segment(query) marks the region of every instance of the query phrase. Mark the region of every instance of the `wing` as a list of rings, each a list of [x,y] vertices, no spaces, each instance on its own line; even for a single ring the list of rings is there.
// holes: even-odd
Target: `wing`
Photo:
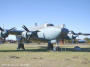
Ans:
[[[13,30],[9,32],[9,34],[14,35],[22,35],[22,32],[24,31],[18,30]]]
[[[90,33],[79,33],[77,34],[86,36],[90,35]]]
[[[16,30],[15,28],[8,29],[4,29],[0,27],[0,38],[4,38],[9,37],[7,36],[11,34],[12,35],[17,35],[15,36],[19,35],[22,35],[22,32],[24,32],[20,30]]]

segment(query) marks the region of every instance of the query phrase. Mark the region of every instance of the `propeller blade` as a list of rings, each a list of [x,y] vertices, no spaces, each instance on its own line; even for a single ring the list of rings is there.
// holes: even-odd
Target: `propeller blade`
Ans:
[[[16,30],[16,28],[14,27],[8,30],[9,31]]]
[[[73,32],[75,31],[69,31],[74,35],[75,35],[77,34]]]
[[[0,27],[0,30],[3,31],[5,30]]]
[[[29,31],[29,29],[24,25],[21,27],[24,28],[28,33]]]

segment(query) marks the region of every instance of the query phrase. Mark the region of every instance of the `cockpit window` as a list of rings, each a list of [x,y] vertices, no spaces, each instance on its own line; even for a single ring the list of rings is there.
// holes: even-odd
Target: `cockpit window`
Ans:
[[[45,27],[51,26],[55,26],[52,24],[44,24]]]
[[[47,24],[47,26],[55,26],[52,24]]]

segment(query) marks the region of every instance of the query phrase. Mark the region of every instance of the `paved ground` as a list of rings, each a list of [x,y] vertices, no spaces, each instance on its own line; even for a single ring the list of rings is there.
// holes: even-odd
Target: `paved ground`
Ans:
[[[82,49],[79,51],[74,50],[73,47],[77,45],[77,44],[72,45],[62,45],[61,48],[63,48],[62,51],[57,52],[51,51],[49,51],[46,49],[47,45],[45,44],[39,44],[41,45],[35,44],[27,44],[25,45],[26,51],[17,51],[16,49],[17,45],[15,44],[1,44],[0,47],[0,67],[90,67],[90,45],[85,44],[81,45],[83,44],[80,45],[78,44],[79,45]],[[65,51],[65,47],[66,49],[68,51]]]

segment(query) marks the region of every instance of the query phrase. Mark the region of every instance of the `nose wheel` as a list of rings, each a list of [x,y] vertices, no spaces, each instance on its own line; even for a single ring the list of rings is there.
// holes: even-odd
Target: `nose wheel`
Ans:
[[[53,48],[54,51],[60,51],[59,41],[56,42],[56,47]]]
[[[47,49],[49,50],[53,50],[53,44],[49,43],[48,44],[48,48]]]

